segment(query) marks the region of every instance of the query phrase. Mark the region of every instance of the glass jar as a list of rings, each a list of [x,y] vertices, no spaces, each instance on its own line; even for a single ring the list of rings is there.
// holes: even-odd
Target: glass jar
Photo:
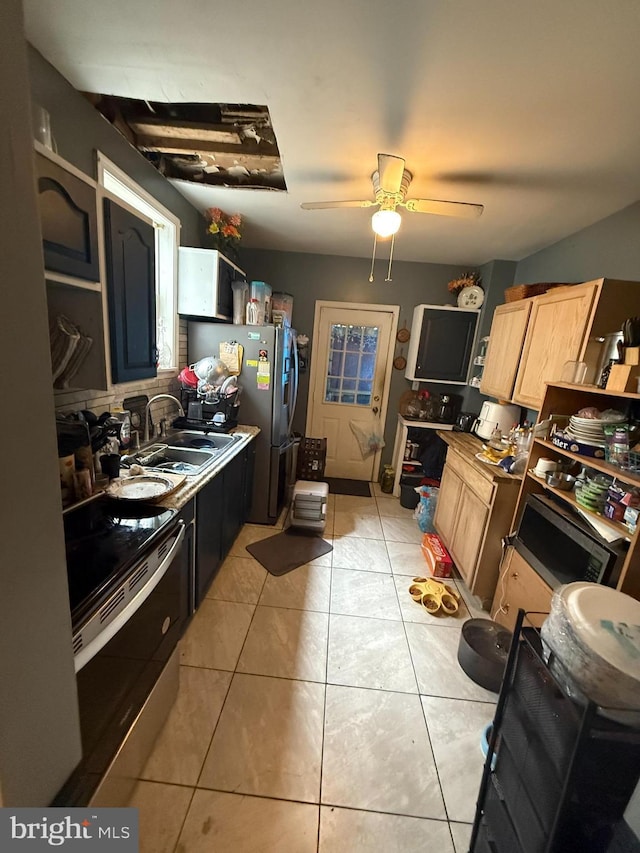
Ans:
[[[381,492],[389,494],[393,493],[394,482],[395,478],[395,472],[393,466],[388,464],[384,466],[380,481]]]

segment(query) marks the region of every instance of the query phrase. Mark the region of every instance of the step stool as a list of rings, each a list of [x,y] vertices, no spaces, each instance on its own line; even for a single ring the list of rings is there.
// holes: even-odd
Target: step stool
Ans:
[[[299,480],[294,484],[291,508],[289,516],[289,525],[293,527],[299,527],[323,533],[325,527],[329,487],[327,483],[303,480]]]

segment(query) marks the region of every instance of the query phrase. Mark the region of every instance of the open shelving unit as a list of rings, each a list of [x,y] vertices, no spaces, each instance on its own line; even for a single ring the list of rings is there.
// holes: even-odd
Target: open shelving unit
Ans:
[[[34,139],[34,153],[56,166],[60,175],[67,177],[73,188],[79,181],[86,186],[89,198],[93,197],[87,209],[90,216],[95,217],[98,238],[97,275],[93,278],[85,278],[46,268],[46,251],[45,256],[45,274],[49,322],[53,323],[58,315],[64,315],[86,335],[92,338],[93,343],[79,369],[68,385],[55,387],[56,392],[61,393],[81,389],[108,390],[110,386],[108,364],[107,328],[105,318],[104,263],[102,241],[102,217],[97,201],[97,183],[59,155]],[[60,208],[60,215],[64,215],[64,208]],[[73,257],[75,252],[70,249],[69,254]]]
[[[527,495],[545,491],[551,493],[574,509],[578,509],[587,518],[593,516],[614,533],[629,542],[629,549],[616,588],[640,600],[640,549],[638,545],[640,526],[633,533],[626,525],[609,519],[599,513],[592,512],[578,503],[573,492],[563,491],[549,486],[532,472],[541,456],[571,460],[618,480],[624,484],[640,488],[640,474],[615,466],[604,459],[587,456],[560,448],[547,439],[534,438],[529,456],[527,473],[523,480],[513,525],[517,525]],[[588,385],[573,385],[565,383],[548,383],[538,421],[542,422],[552,415],[572,415],[585,406],[594,405],[600,409],[615,408],[627,411],[634,402],[640,401],[640,394],[628,392],[615,392]]]

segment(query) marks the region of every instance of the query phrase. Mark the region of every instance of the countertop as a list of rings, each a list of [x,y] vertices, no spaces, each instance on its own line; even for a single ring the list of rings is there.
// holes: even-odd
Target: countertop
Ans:
[[[476,458],[476,454],[482,451],[483,442],[475,436],[469,433],[439,430],[437,434],[447,445],[461,456],[479,473],[486,479],[491,481],[500,480],[522,481],[522,475],[510,474],[499,466],[486,463]]]
[[[219,461],[215,461],[202,472],[196,475],[189,475],[181,486],[163,500],[158,502],[158,505],[179,510],[195,496],[199,490],[221,472],[231,459],[235,456],[260,433],[260,428],[253,426],[240,425],[228,433],[234,435],[242,435],[243,438],[234,444],[233,452],[227,454]]]

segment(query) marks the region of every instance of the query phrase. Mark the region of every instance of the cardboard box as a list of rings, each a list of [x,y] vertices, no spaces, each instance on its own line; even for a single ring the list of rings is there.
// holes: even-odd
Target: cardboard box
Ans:
[[[429,533],[425,533],[421,545],[429,573],[434,577],[439,578],[451,578],[453,564],[451,558],[439,537],[435,534]]]

